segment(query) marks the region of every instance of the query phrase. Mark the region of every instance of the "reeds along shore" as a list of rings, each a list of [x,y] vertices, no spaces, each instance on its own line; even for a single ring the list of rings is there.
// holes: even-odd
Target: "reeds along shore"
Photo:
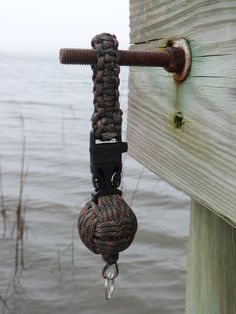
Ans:
[[[23,195],[24,187],[26,182],[27,172],[25,169],[25,159],[26,143],[25,138],[23,138],[22,147],[21,167],[20,172],[20,176],[19,193],[15,213],[8,213],[7,208],[6,200],[4,194],[3,174],[1,160],[0,163],[0,211],[2,219],[3,230],[2,231],[2,237],[6,238],[9,233],[10,238],[15,238],[15,276],[20,269],[24,269],[24,238],[26,225],[25,220],[25,216],[26,208],[23,201]]]
[[[25,138],[23,138],[22,147],[22,151],[20,173],[19,195],[16,203],[16,207],[15,211],[8,213],[6,201],[4,194],[3,174],[1,161],[0,164],[0,212],[2,219],[2,227],[3,225],[2,237],[5,239],[9,238],[15,241],[15,247],[14,274],[12,279],[10,280],[4,295],[0,295],[0,301],[2,304],[2,314],[5,314],[6,312],[13,313],[12,308],[9,304],[9,299],[19,298],[23,291],[19,280],[21,272],[25,268],[24,257],[24,241],[26,225],[25,218],[26,207],[23,200],[23,195],[24,187],[26,182],[27,172],[25,168],[25,161],[26,143]]]
[[[16,242],[15,263],[15,273],[16,275],[19,269],[19,265],[23,270],[24,268],[24,246],[25,222],[25,215],[26,209],[23,203],[23,193],[24,187],[26,182],[27,172],[25,169],[25,158],[26,142],[24,137],[23,142],[22,157],[21,162],[20,183],[20,188],[18,202],[16,210],[16,228],[17,226],[16,235]]]

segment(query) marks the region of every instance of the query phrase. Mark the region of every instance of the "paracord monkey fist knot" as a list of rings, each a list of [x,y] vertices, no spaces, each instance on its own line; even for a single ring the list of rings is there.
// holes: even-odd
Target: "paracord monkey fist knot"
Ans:
[[[81,211],[78,222],[78,230],[82,241],[89,250],[96,254],[101,254],[105,262],[110,265],[117,262],[120,252],[128,248],[133,241],[137,228],[137,220],[134,213],[124,200],[120,194],[114,194],[116,195],[102,196],[98,198],[98,204],[90,200]]]

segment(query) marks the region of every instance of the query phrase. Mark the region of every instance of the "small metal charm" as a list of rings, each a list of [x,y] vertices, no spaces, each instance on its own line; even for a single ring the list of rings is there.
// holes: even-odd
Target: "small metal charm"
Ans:
[[[105,280],[105,298],[106,300],[110,300],[111,299],[114,292],[115,280],[119,273],[119,271],[117,263],[111,265],[107,264],[106,264],[102,271],[102,274]]]

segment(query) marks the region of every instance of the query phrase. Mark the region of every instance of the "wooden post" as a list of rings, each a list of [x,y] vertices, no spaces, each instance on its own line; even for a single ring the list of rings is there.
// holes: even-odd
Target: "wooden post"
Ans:
[[[170,74],[161,69],[153,68],[131,68],[129,78],[128,137],[130,154],[160,177],[195,200],[192,204],[191,231],[189,250],[187,297],[187,314],[236,314],[236,163],[236,16],[236,0],[219,1],[199,0],[178,0],[172,1],[150,0],[142,1],[130,0],[130,26],[131,50],[150,50],[163,51],[169,41],[185,38],[190,44],[192,55],[191,70],[186,80],[177,84]]]
[[[195,201],[192,201],[191,212],[191,222],[189,246],[188,269],[187,291],[186,312],[188,314],[236,314],[236,230],[220,218],[206,208]]]

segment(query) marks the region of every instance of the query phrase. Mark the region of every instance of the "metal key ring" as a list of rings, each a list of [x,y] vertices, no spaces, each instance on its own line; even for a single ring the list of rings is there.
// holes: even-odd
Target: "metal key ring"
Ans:
[[[118,276],[119,272],[119,269],[117,263],[115,263],[111,265],[107,264],[104,267],[102,271],[102,276],[103,274],[104,279],[114,279]]]
[[[114,292],[115,280],[119,273],[119,271],[117,263],[115,263],[111,265],[107,264],[104,267],[102,271],[102,274],[105,280],[105,296],[106,300],[110,300],[111,299]]]

